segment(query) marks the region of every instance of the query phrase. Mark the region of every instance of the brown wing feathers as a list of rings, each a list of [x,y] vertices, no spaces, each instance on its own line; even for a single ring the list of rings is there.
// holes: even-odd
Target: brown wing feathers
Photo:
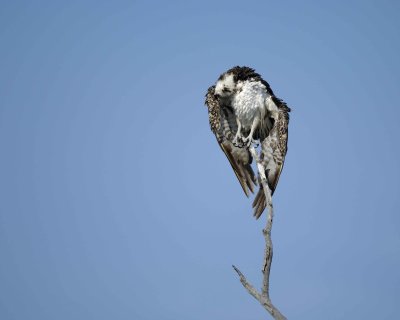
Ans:
[[[205,102],[208,107],[209,119],[211,129],[215,135],[222,150],[228,159],[243,190],[247,197],[251,192],[254,193],[254,188],[257,182],[254,172],[251,166],[252,159],[248,150],[234,146],[232,142],[237,130],[236,120],[232,110],[226,108],[222,109],[217,99],[215,98],[214,93],[215,86],[211,86],[208,90],[206,96],[206,100]]]
[[[246,165],[240,164],[234,156],[233,157],[231,146],[225,144],[220,143],[219,145],[227,157],[243,190],[247,197],[249,196],[249,189],[254,194],[254,188],[256,181],[253,170],[250,165]]]
[[[274,193],[284,164],[285,157],[287,152],[288,130],[289,115],[290,109],[282,100],[275,98],[274,101],[278,108],[279,109],[278,118],[268,135],[261,143],[261,160],[266,168],[266,175],[269,187],[271,191],[271,195]],[[253,202],[254,214],[257,220],[260,217],[266,206],[266,202],[263,188],[260,183],[260,189]]]

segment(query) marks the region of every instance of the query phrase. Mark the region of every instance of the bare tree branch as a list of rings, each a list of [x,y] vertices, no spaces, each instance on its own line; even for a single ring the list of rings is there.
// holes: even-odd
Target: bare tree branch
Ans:
[[[256,290],[253,285],[249,283],[239,269],[233,266],[234,270],[238,273],[241,282],[244,287],[271,315],[275,320],[284,320],[286,319],[272,303],[269,296],[269,279],[273,253],[273,247],[271,238],[271,234],[273,219],[273,207],[271,193],[265,174],[265,168],[259,160],[257,152],[255,148],[251,145],[250,149],[253,159],[255,159],[260,177],[262,187],[263,187],[267,205],[267,223],[265,229],[263,229],[263,233],[265,240],[265,244],[264,259],[262,271],[263,275],[263,281],[261,293]]]

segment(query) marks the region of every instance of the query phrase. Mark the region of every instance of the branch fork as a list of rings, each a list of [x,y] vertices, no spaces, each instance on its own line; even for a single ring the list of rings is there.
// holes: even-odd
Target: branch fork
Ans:
[[[234,269],[239,276],[241,282],[244,287],[270,314],[275,320],[286,320],[285,316],[281,314],[279,310],[273,305],[269,296],[269,279],[273,253],[273,247],[271,237],[271,232],[273,221],[273,208],[271,192],[270,188],[269,188],[265,174],[265,169],[263,165],[260,161],[256,150],[254,146],[250,146],[249,150],[253,158],[256,162],[267,204],[267,221],[265,229],[263,229],[263,233],[265,240],[265,245],[263,265],[262,269],[263,277],[263,281],[261,293],[250,283],[239,269],[233,265]]]

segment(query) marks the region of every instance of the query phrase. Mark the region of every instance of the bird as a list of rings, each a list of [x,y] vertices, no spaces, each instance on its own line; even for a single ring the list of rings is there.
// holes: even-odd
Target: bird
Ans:
[[[205,104],[208,110],[209,125],[220,147],[226,156],[246,196],[249,197],[250,193],[254,193],[258,184],[259,188],[253,202],[253,215],[257,219],[261,216],[267,205],[260,174],[256,177],[252,166],[253,158],[249,148],[255,145],[260,145],[259,160],[265,170],[264,174],[272,196],[276,188],[283,167],[288,146],[288,134],[289,114],[291,110],[283,100],[276,97],[269,84],[252,68],[244,66],[235,66],[220,75],[216,82],[208,88],[205,97]]]

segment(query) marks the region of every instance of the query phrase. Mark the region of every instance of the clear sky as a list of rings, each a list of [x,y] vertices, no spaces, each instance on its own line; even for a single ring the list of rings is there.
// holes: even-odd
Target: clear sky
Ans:
[[[275,218],[273,229],[274,255],[271,277],[271,299],[289,319],[400,319],[400,149],[399,109],[400,91],[400,1],[239,1],[107,1],[5,1],[0,4],[0,260],[0,320],[129,319],[148,320],[205,319],[257,319],[268,318],[261,306],[244,290],[230,265],[236,264],[251,282],[260,287],[264,220],[253,220],[250,199],[246,198],[208,126],[207,111],[203,104],[205,91],[223,71],[238,64],[254,67],[271,85],[276,94],[292,107],[289,135],[289,149],[281,180],[274,196]]]

